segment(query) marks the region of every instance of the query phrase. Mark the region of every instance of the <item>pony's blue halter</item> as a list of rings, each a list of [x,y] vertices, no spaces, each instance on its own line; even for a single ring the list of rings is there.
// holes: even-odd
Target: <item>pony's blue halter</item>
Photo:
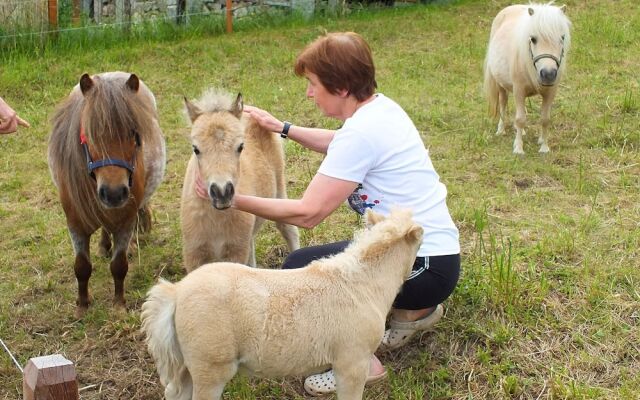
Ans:
[[[81,125],[80,132],[80,141],[85,153],[89,175],[95,180],[96,178],[94,171],[96,169],[107,166],[116,166],[127,169],[129,173],[129,186],[131,189],[133,182],[133,174],[135,167],[137,150],[135,152],[131,163],[118,159],[114,159],[108,158],[96,161],[93,161],[89,151],[83,124]],[[135,132],[136,147],[140,147],[140,141],[139,134]]]

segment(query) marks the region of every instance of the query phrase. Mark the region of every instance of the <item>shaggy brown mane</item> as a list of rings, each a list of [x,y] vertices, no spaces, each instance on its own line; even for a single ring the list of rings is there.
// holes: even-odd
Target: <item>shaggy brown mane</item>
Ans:
[[[56,183],[65,185],[64,189],[73,204],[86,206],[77,208],[77,216],[85,226],[97,226],[99,217],[95,208],[90,206],[97,202],[96,193],[93,181],[87,172],[86,159],[80,140],[80,128],[82,119],[87,140],[101,152],[108,153],[106,149],[116,143],[132,140],[133,132],[137,132],[143,145],[148,137],[154,133],[152,120],[157,117],[151,102],[145,101],[136,93],[127,88],[124,81],[116,80],[106,80],[96,76],[93,80],[95,84],[85,97],[79,92],[75,92],[59,105],[52,119],[53,130],[49,140],[50,152],[56,156],[52,158],[52,174]]]

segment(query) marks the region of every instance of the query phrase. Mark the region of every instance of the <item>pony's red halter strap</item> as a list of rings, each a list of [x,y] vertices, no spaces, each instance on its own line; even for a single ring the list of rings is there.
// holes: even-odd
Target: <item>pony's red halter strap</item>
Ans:
[[[133,156],[132,162],[131,163],[118,159],[113,159],[109,157],[94,162],[89,151],[84,127],[82,123],[80,125],[80,144],[82,145],[86,158],[89,175],[95,180],[96,178],[94,170],[106,166],[118,166],[127,169],[129,173],[129,187],[132,187],[133,181],[133,173],[135,168],[137,149]],[[140,141],[138,133],[135,133],[136,141],[136,148],[140,146]]]
[[[84,127],[81,123],[80,130],[80,143],[84,145],[87,143]]]

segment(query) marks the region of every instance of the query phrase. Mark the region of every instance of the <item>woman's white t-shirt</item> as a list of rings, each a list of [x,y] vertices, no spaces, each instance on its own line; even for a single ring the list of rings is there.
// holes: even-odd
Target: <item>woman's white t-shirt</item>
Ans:
[[[449,213],[446,203],[447,190],[434,169],[427,150],[416,128],[410,118],[398,104],[381,94],[377,94],[375,98],[358,109],[336,133],[327,150],[327,154],[320,167],[318,172],[326,176],[359,183],[357,188],[347,201],[356,212],[363,214],[368,207],[386,216],[395,207],[412,209],[414,218],[424,229],[423,241],[417,256],[432,256],[456,254],[460,252],[459,233]]]

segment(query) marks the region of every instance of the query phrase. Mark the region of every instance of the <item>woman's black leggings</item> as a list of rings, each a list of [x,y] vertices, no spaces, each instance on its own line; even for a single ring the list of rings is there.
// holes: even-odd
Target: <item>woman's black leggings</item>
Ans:
[[[415,310],[432,307],[441,303],[451,295],[458,281],[460,272],[460,254],[452,255],[417,257],[411,274],[404,284],[394,302],[393,307],[398,309]],[[350,244],[349,240],[302,248],[289,254],[283,264],[282,269],[292,269],[304,267],[315,260],[342,252]]]

